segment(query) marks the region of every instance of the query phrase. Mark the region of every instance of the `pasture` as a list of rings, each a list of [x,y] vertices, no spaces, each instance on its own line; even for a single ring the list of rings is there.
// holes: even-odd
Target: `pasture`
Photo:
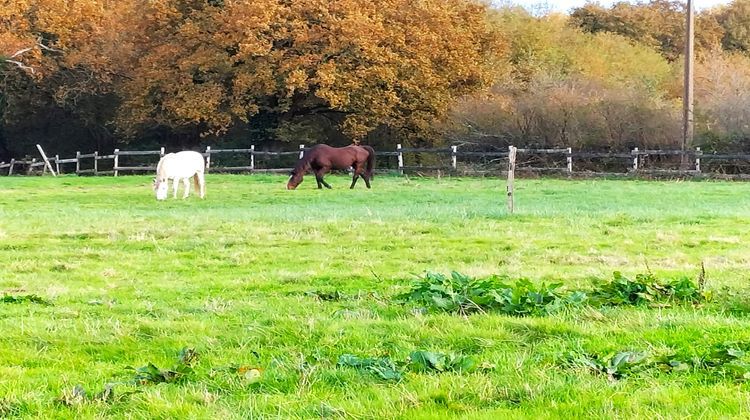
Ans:
[[[654,182],[627,180],[516,180],[516,215],[506,214],[504,181],[496,178],[421,178],[375,177],[372,190],[348,188],[350,177],[328,176],[334,190],[317,190],[312,176],[295,191],[285,191],[286,176],[206,175],[207,199],[155,201],[149,176],[109,178],[0,178],[0,299],[0,362],[0,417],[87,418],[107,416],[141,418],[620,418],[750,417],[749,379],[719,368],[660,369],[652,366],[617,377],[565,362],[570,354],[611,355],[623,351],[643,351],[654,357],[676,353],[692,358],[721,348],[733,355],[738,369],[748,364],[750,299],[746,298],[750,264],[750,184],[725,182]],[[427,272],[459,272],[479,279],[496,274],[529,279],[536,284],[560,281],[568,288],[588,288],[593,278],[610,279],[616,270],[629,277],[650,271],[658,278],[697,277],[701,261],[705,263],[707,283],[714,296],[710,303],[568,308],[547,315],[519,317],[487,311],[464,316],[427,309],[394,298]],[[415,350],[469,356],[481,367],[471,371],[404,371],[401,380],[386,380],[375,370],[338,365],[341,355],[390,359],[399,368]],[[184,373],[178,359],[182,348],[193,348],[199,356]]]

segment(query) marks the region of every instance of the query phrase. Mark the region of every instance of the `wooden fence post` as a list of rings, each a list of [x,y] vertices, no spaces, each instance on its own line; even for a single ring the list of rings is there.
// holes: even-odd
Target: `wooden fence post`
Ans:
[[[119,173],[118,169],[119,167],[119,148],[115,148],[117,149],[114,149],[114,156],[113,171],[114,177],[117,177]]]
[[[567,158],[566,156],[567,170],[568,174],[572,174],[573,170],[572,150],[572,148],[568,147],[567,150]]]
[[[210,168],[211,158],[211,148],[212,147],[208,146],[206,148],[206,172],[208,172]]]
[[[396,149],[397,150],[398,166],[399,174],[401,175],[405,174],[404,173],[403,167],[404,168],[403,154],[401,150],[402,148],[401,144],[397,144]]]
[[[700,147],[696,147],[696,154],[695,165],[695,169],[697,173],[701,173],[701,161],[700,157],[702,154],[702,152]]]
[[[33,168],[33,164],[36,163],[36,158],[32,158],[31,162],[28,167],[27,170],[27,175],[30,175],[32,172]]]
[[[35,144],[42,157],[45,163],[45,169],[47,169],[51,172],[53,176],[57,176],[50,163],[49,160],[44,152],[42,148],[39,144]]]
[[[637,147],[633,149],[632,154],[634,155],[633,164],[633,172],[637,172],[639,168],[639,159],[638,150],[639,150]]]
[[[98,151],[96,151],[93,153],[94,165],[94,176],[97,176],[98,174]]]
[[[77,151],[76,154],[76,175],[80,175],[80,155],[81,155],[80,151]]]
[[[452,160],[451,161],[452,167],[454,171],[457,170],[457,147],[458,146],[454,145],[450,147],[452,151],[451,156]]]
[[[299,147],[300,151],[299,155],[299,159],[302,159],[304,155],[304,144],[300,144]]]
[[[8,174],[9,176],[12,175],[14,167],[15,161],[15,160],[13,157],[10,161],[10,164]]]
[[[255,147],[256,146],[252,145],[250,147],[250,170],[253,171],[254,171],[255,167],[255,161],[254,157],[255,155]]]
[[[165,149],[166,148],[162,147],[160,149],[160,158],[164,157],[165,153]]]
[[[61,174],[60,167],[59,159],[60,161],[59,155],[55,155],[56,172],[59,174]]]
[[[516,159],[517,149],[515,146],[509,146],[508,174],[507,183],[506,190],[507,188],[507,202],[509,213],[513,214],[514,210],[514,175],[516,163]]]

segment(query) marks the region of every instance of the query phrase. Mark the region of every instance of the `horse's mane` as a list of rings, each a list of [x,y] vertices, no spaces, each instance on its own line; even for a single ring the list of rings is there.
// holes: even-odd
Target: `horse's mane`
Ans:
[[[163,180],[165,179],[164,174],[165,169],[164,166],[165,161],[168,156],[172,155],[171,153],[162,157],[157,164],[156,175],[157,180]]]

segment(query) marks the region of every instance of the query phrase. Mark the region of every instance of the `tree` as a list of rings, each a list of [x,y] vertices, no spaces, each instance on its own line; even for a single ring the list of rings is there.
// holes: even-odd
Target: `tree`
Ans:
[[[486,7],[473,1],[345,0],[295,2],[270,0],[180,1],[156,0],[142,3],[133,11],[140,16],[134,31],[135,60],[127,72],[132,77],[122,85],[123,107],[118,121],[120,126],[132,134],[145,127],[159,125],[179,132],[193,141],[200,135],[224,132],[235,123],[264,115],[278,126],[295,122],[301,117],[324,116],[352,138],[361,137],[381,126],[387,126],[417,137],[431,128],[434,121],[445,114],[454,98],[480,89],[491,80],[492,57],[501,52],[502,45],[496,33],[488,29],[485,20]]]
[[[710,12],[715,18],[718,23],[723,29],[724,33],[721,42],[723,49],[730,51],[737,51],[746,54],[750,54],[750,0],[735,0],[727,6],[716,8]]]
[[[588,4],[574,10],[571,14],[570,24],[580,28],[585,32],[596,33],[606,32],[618,34],[654,48],[670,61],[675,61],[684,52],[685,24],[685,5],[683,1],[661,0],[653,0],[647,3],[636,3],[618,2],[609,8],[605,8],[595,4]],[[721,28],[710,13],[702,13],[697,16],[696,23],[696,44],[698,51],[709,51],[719,45],[723,33]]]

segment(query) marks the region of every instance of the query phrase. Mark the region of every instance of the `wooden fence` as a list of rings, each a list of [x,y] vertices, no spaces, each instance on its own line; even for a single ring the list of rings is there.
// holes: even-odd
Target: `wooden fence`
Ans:
[[[718,161],[735,161],[750,165],[750,154],[704,154],[699,148],[684,152],[677,150],[641,150],[636,148],[628,152],[619,153],[574,151],[570,148],[543,149],[517,148],[516,172],[548,172],[566,174],[583,173],[612,175],[639,174],[695,175],[703,173],[705,162]],[[470,174],[505,171],[509,152],[502,150],[489,151],[464,150],[458,146],[438,148],[406,148],[398,144],[394,151],[377,151],[379,170],[394,171],[400,174],[412,172],[428,172]],[[48,159],[58,173],[74,173],[80,175],[119,175],[123,172],[132,173],[155,172],[157,161],[166,153],[163,147],[158,150],[140,151],[115,149],[112,154],[100,154],[96,152],[84,154],[77,152],[75,158],[61,158],[57,155]],[[270,167],[269,158],[287,157],[287,163],[302,157],[307,149],[303,144],[295,151],[258,151],[252,144],[249,148],[235,149],[213,149],[209,147],[202,153],[206,160],[206,171],[259,173],[268,172],[289,172],[292,167]],[[44,161],[32,158],[0,162],[0,175],[25,175],[47,171]],[[607,160],[616,166],[615,170],[607,172],[586,170],[577,170],[577,162]],[[222,166],[213,162],[220,156],[231,156],[235,164]],[[690,163],[690,168],[675,167],[674,162],[686,154]],[[654,160],[670,161],[673,167],[655,167]],[[539,162],[546,164],[541,166],[534,166]]]

